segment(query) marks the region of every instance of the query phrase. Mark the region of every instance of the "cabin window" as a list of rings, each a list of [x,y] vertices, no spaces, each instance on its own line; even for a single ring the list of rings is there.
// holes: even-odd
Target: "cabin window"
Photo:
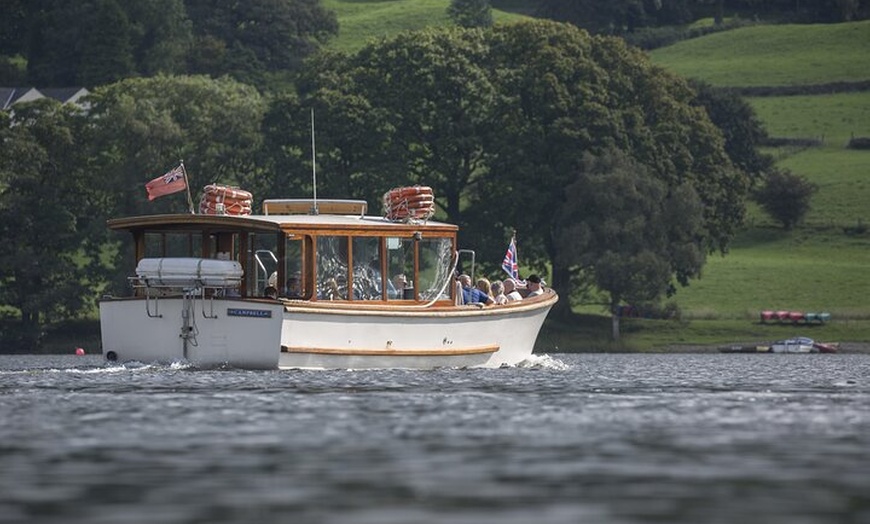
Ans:
[[[145,248],[144,257],[149,258],[174,257],[198,257],[202,250],[202,239],[201,235],[184,232],[151,232],[144,235],[144,244]]]
[[[273,234],[248,234],[248,242],[246,272],[245,276],[247,285],[248,294],[252,296],[264,296],[267,287],[271,286],[278,289],[277,278],[278,263],[277,252],[277,235]]]
[[[352,241],[353,279],[353,300],[382,300],[384,291],[384,282],[382,277],[384,269],[382,262],[380,237],[354,237]]]
[[[289,298],[302,298],[308,296],[305,275],[303,274],[305,250],[305,241],[302,237],[294,235],[287,235],[285,242],[285,263],[284,270],[285,280],[283,288],[279,288],[280,294]]]
[[[451,286],[444,283],[448,280],[453,280],[449,272],[453,266],[453,246],[450,238],[424,238],[418,242],[419,246],[419,261],[418,265],[419,273],[418,277],[419,299],[429,301],[437,298],[445,300],[450,299]]]
[[[415,290],[413,286],[415,281],[414,248],[415,241],[411,238],[386,237],[387,267],[391,282],[391,287],[388,291],[388,299],[415,299]]]
[[[316,241],[317,292],[317,298],[323,300],[346,300],[348,285],[348,236],[319,236]]]

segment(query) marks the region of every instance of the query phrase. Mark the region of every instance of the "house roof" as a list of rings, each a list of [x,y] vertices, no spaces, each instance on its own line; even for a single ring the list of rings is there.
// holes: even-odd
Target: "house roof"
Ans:
[[[52,88],[44,88],[40,89],[32,87],[0,87],[0,110],[9,110],[14,104],[28,102],[46,97],[55,99],[63,103],[70,103],[77,104],[79,99],[88,94],[88,90],[82,87]]]

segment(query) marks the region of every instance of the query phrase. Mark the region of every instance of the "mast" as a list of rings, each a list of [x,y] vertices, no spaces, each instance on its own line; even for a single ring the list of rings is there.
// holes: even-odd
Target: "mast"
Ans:
[[[310,214],[314,215],[318,215],[317,194],[316,164],[315,143],[315,122],[314,109],[312,106],[311,111],[311,140],[312,162],[313,192],[313,201]]]

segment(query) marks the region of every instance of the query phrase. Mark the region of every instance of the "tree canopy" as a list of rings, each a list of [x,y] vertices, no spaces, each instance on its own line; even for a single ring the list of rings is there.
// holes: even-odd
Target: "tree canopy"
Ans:
[[[134,76],[199,73],[219,76],[227,74],[262,86],[268,74],[294,69],[321,44],[337,33],[338,24],[334,14],[324,9],[319,0],[248,0],[244,2],[228,2],[224,0],[154,0],[146,2],[126,2],[118,0],[83,0],[75,2],[60,0],[8,0],[0,26],[0,85],[16,80],[10,57],[21,56],[27,68],[26,83],[43,86],[65,86],[82,85],[90,88]]]
[[[334,55],[309,68],[296,103],[326,109],[319,120],[337,121],[350,136],[362,135],[370,125],[369,143],[374,149],[362,154],[339,136],[327,139],[319,162],[332,167],[326,171],[337,173],[354,164],[357,170],[340,177],[359,198],[401,181],[431,185],[448,219],[466,226],[466,234],[480,240],[483,259],[498,260],[512,229],[523,237],[524,262],[542,268],[552,264],[555,282],[570,296],[571,282],[583,277],[584,263],[567,255],[565,246],[571,244],[569,221],[553,219],[562,215],[577,218],[565,189],[576,183],[587,157],[614,151],[630,156],[639,168],[663,186],[668,194],[690,195],[698,201],[697,229],[690,238],[697,251],[725,250],[743,216],[747,177],[729,161],[722,136],[685,82],[652,65],[644,55],[614,38],[594,37],[572,26],[541,21],[495,27],[490,31],[459,29],[428,30],[370,44],[354,56]],[[684,285],[701,267],[669,261],[656,289],[669,290],[672,277]],[[689,257],[700,265],[704,257]]]

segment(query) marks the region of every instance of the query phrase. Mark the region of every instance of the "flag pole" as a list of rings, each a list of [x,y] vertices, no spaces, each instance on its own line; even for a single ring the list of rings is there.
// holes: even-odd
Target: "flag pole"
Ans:
[[[186,169],[184,165],[183,160],[180,160],[179,162],[185,182],[187,197],[189,208],[190,214],[195,214],[193,203],[190,190],[190,185]]]
[[[319,213],[317,201],[317,189],[316,166],[315,141],[315,113],[313,105],[310,112],[311,134],[312,169],[313,193],[313,203],[310,212],[313,215],[318,215]]]

